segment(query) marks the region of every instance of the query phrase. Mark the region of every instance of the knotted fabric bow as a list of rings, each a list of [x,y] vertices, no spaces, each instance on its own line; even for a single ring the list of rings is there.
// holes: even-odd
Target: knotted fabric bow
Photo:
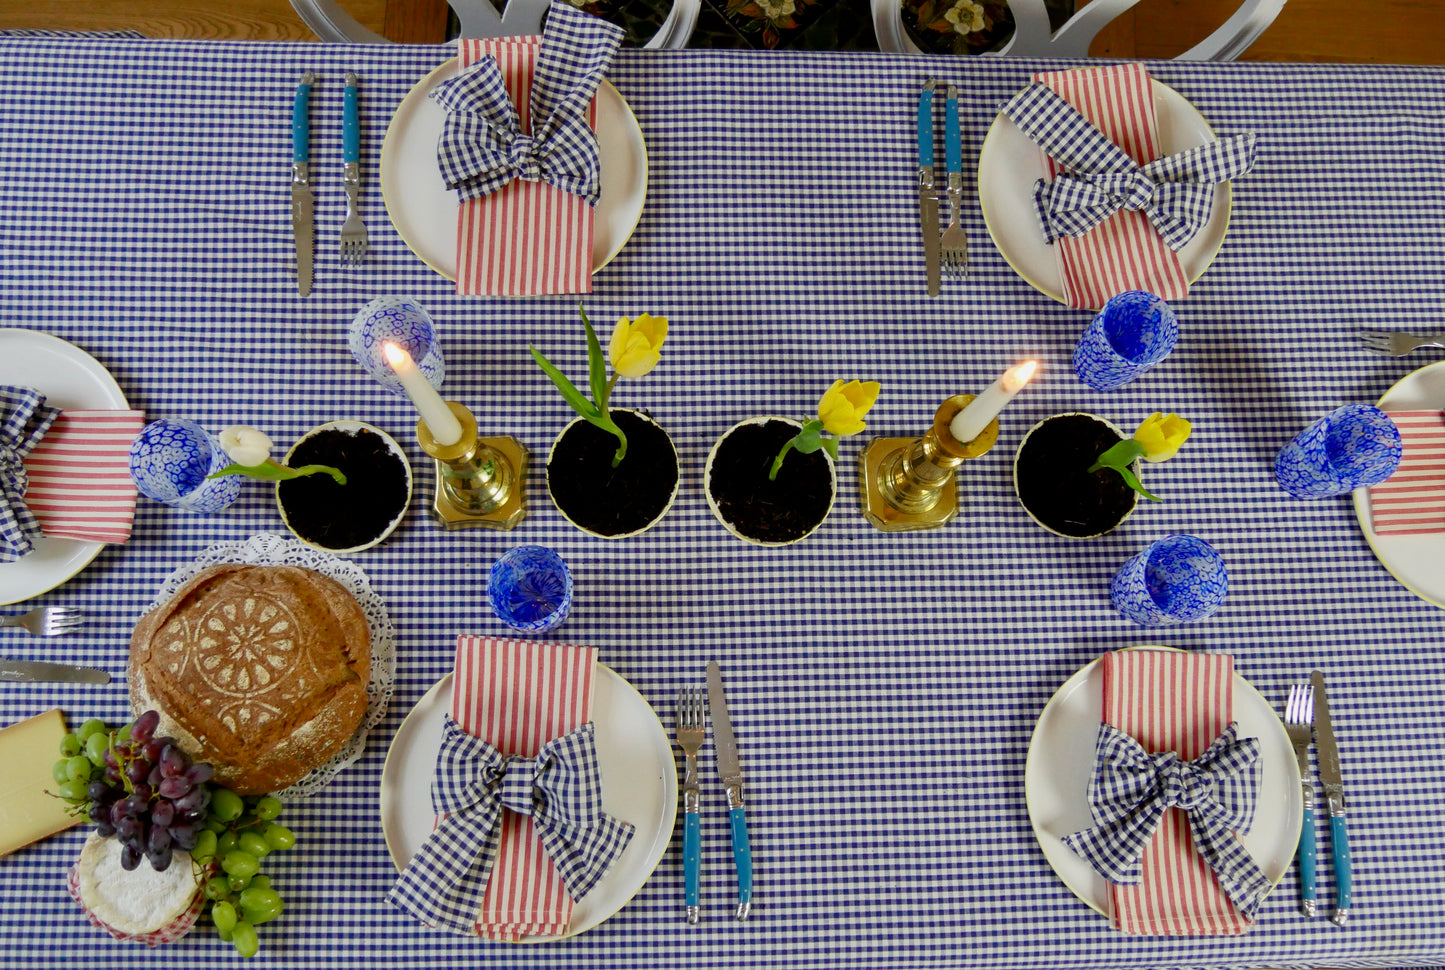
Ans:
[[[45,397],[33,388],[0,386],[0,562],[15,561],[33,551],[33,541],[41,535],[41,525],[23,500],[29,483],[23,460],[40,441],[61,412],[45,405]]]
[[[1141,166],[1045,84],[1035,82],[1011,99],[1002,112],[1059,164],[1069,169],[1050,181],[1039,179],[1035,185],[1035,207],[1048,244],[1063,236],[1082,236],[1119,209],[1142,210],[1170,249],[1179,250],[1209,221],[1215,186],[1249,172],[1254,165],[1256,137],[1252,131],[1157,159]]]
[[[519,115],[508,94],[495,57],[484,57],[474,69],[438,85],[429,96],[448,112],[438,146],[438,159],[444,182],[465,200],[489,194],[515,178],[542,181],[584,198],[595,207],[601,190],[600,154],[596,137],[588,122],[588,108],[625,32],[619,27],[578,10],[565,1],[550,7],[532,82],[529,104],[530,135],[522,132]]]
[[[472,935],[498,848],[503,807],[531,817],[534,828],[570,895],[579,900],[592,890],[629,843],[635,827],[602,812],[602,786],[591,722],[543,745],[535,759],[503,755],[492,744],[468,734],[450,717],[446,718],[432,789],[433,808],[444,817],[410,862],[387,897],[389,902],[424,922],[459,934]]]
[[[1149,754],[1133,737],[1104,723],[1097,743],[1095,767],[1087,792],[1096,826],[1065,837],[1063,841],[1109,881],[1132,886],[1141,882],[1141,856],[1168,808],[1176,806],[1186,812],[1195,847],[1219,878],[1222,887],[1244,916],[1251,920],[1272,885],[1235,833],[1247,831],[1252,823],[1258,784],[1259,750],[1257,739],[1237,740],[1237,724],[1231,724],[1196,761],[1183,762],[1175,752]]]

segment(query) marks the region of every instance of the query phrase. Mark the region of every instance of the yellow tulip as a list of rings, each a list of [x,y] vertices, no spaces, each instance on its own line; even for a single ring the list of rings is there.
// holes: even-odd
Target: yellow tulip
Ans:
[[[1166,416],[1156,412],[1143,422],[1136,431],[1134,437],[1144,449],[1144,453],[1141,457],[1150,462],[1161,462],[1173,457],[1191,433],[1191,426],[1189,421],[1172,413]]]
[[[846,383],[838,379],[823,396],[820,402],[818,414],[825,430],[835,435],[846,436],[857,434],[865,428],[864,416],[874,404],[879,396],[881,385],[877,382],[860,382],[856,380]]]
[[[632,379],[638,378],[649,372],[660,361],[660,350],[667,336],[668,322],[665,317],[655,316],[643,313],[634,319],[619,318],[616,324],[609,343],[609,358],[617,375]]]

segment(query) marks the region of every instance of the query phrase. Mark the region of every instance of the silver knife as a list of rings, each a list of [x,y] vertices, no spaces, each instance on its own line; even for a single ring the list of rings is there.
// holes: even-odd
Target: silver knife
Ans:
[[[99,669],[43,662],[0,658],[0,681],[19,682],[58,682],[107,684],[112,680],[108,672]]]
[[[314,222],[314,197],[309,182],[309,90],[316,79],[315,73],[306,72],[300,80],[293,103],[292,129],[293,137],[293,166],[291,192],[291,208],[296,254],[298,292],[303,297],[310,294],[313,278]]]
[[[1332,922],[1342,926],[1348,918],[1351,906],[1352,871],[1345,817],[1346,809],[1339,752],[1332,726],[1323,673],[1316,669],[1311,676],[1315,705],[1314,716],[1319,775],[1328,805],[1330,818],[1331,856],[1335,878],[1337,903]]]
[[[927,291],[930,296],[939,296],[941,281],[941,250],[938,187],[935,180],[932,108],[937,80],[930,78],[924,82],[918,106],[919,207],[926,271]]]
[[[739,904],[735,915],[738,920],[744,920],[749,915],[752,895],[752,864],[743,795],[743,777],[739,760],[736,740],[732,726],[718,664],[714,661],[708,664],[706,673],[718,768],[728,794],[733,852],[738,876],[738,890]]]

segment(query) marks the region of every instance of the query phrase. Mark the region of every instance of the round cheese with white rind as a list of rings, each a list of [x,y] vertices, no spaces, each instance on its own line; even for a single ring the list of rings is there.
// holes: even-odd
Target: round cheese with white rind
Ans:
[[[189,854],[176,848],[166,870],[157,873],[145,859],[134,871],[124,871],[120,861],[122,848],[118,840],[92,833],[84,845],[76,870],[81,903],[99,922],[121,934],[139,936],[159,931],[185,915],[201,890]]]

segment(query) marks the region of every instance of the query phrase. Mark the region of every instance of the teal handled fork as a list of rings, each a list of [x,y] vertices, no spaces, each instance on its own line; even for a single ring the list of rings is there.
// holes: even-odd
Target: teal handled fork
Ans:
[[[367,250],[368,234],[359,211],[360,180],[359,175],[359,153],[360,147],[359,128],[358,90],[359,78],[354,72],[345,74],[345,85],[343,99],[343,183],[347,198],[347,214],[340,233],[341,262],[355,265],[361,262]]]
[[[684,755],[685,767],[682,793],[684,808],[684,887],[687,923],[696,925],[700,920],[700,796],[697,756],[705,737],[705,696],[701,688],[685,687],[679,691],[675,728],[678,744]]]
[[[1299,765],[1303,802],[1303,816],[1298,851],[1302,900],[1301,910],[1305,916],[1313,918],[1317,915],[1316,898],[1316,842],[1314,808],[1316,794],[1309,769],[1309,752],[1313,731],[1313,689],[1308,685],[1292,685],[1286,703],[1284,723]]]

